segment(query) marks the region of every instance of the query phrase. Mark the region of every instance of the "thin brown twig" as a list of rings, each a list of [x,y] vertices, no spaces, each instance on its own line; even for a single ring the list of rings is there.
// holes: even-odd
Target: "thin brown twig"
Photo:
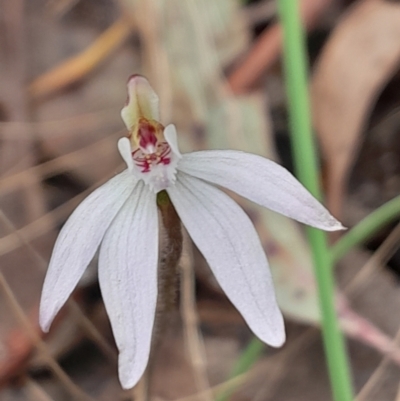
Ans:
[[[284,375],[285,371],[290,364],[290,362],[297,354],[299,352],[312,344],[316,337],[317,330],[312,327],[307,330],[291,344],[292,346],[289,352],[283,352],[277,355],[281,355],[276,361],[269,364],[270,370],[268,376],[266,376],[262,389],[257,393],[253,399],[253,401],[258,401],[265,400],[271,397],[274,393]]]
[[[82,135],[82,131],[96,131],[108,124],[120,121],[119,114],[121,109],[108,108],[101,110],[79,114],[68,117],[51,120],[37,121],[0,121],[0,138],[9,140],[20,141],[24,140],[29,141],[40,139],[47,139],[67,135],[72,138],[75,135]]]
[[[190,360],[192,365],[197,389],[200,394],[204,395],[198,398],[207,401],[212,401],[210,394],[210,385],[207,373],[207,364],[205,354],[204,342],[199,327],[199,320],[196,307],[195,290],[195,282],[194,265],[192,249],[192,244],[186,232],[184,238],[184,252],[181,261],[181,312],[183,321],[184,335],[186,346],[190,356]]]
[[[8,235],[0,238],[0,256],[19,248],[21,244],[19,237],[21,235],[27,243],[47,233],[51,230],[55,228],[57,224],[61,222],[88,194],[112,176],[110,175],[98,182],[53,210],[47,213],[39,218]]]
[[[26,380],[24,384],[23,390],[26,395],[26,399],[28,400],[43,401],[54,401],[54,399],[50,397],[38,383],[28,378]]]
[[[392,360],[390,358],[387,354],[382,360],[374,372],[369,378],[357,395],[354,401],[365,401],[375,386],[381,379],[384,374],[385,370]],[[400,345],[400,328],[396,334],[394,341],[395,345]]]
[[[198,401],[199,398],[205,397],[209,397],[211,398],[228,391],[232,390],[233,388],[237,388],[245,383],[250,378],[255,376],[259,371],[255,369],[245,373],[223,382],[215,386],[210,387],[210,389],[205,391],[199,392],[194,393],[194,394],[176,399],[173,401]]]
[[[378,266],[384,265],[390,258],[399,247],[400,231],[400,224],[398,224],[392,231],[386,239],[369,259],[368,261],[344,288],[344,293],[354,295],[366,282],[376,271]]]
[[[23,171],[6,176],[0,179],[0,195],[4,196],[7,193],[29,184],[29,180],[32,175],[36,175],[41,179],[47,178],[68,170],[76,168],[84,164],[90,163],[94,157],[100,159],[115,151],[111,145],[115,143],[116,136],[120,135],[120,131],[85,147],[43,163],[29,168]],[[96,156],[90,156],[94,154]]]
[[[103,353],[111,362],[116,363],[118,358],[117,357],[117,350],[108,343],[108,342],[92,322],[82,311],[77,303],[72,299],[67,300],[67,306],[78,324],[83,330],[89,339],[91,339],[99,348]]]
[[[1,256],[21,247],[20,234],[24,237],[27,242],[31,241],[47,233],[51,230],[55,228],[57,224],[63,220],[83,199],[86,196],[96,187],[94,185],[68,201],[37,219],[8,235],[0,238],[0,256]]]
[[[210,387],[210,389],[202,392],[198,392],[189,396],[177,399],[174,401],[197,401],[200,396],[205,396],[214,397],[234,390],[246,384],[251,378],[255,378],[256,376],[262,374],[264,378],[266,369],[268,369],[272,372],[280,359],[283,358],[288,362],[305,344],[309,344],[313,340],[315,335],[318,331],[314,328],[309,328],[293,341],[289,344],[279,353],[272,356],[263,363],[262,363],[248,371],[231,379],[225,381],[215,386]]]

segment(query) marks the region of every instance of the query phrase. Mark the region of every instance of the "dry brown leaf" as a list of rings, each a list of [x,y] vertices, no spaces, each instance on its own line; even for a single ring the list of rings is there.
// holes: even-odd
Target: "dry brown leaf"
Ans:
[[[312,82],[312,96],[315,126],[320,139],[323,155],[326,161],[327,173],[327,190],[328,206],[335,216],[340,217],[342,201],[349,171],[361,139],[361,134],[371,109],[382,87],[389,79],[398,67],[400,59],[400,4],[381,0],[365,0],[356,4],[336,27],[321,56],[315,71]]]

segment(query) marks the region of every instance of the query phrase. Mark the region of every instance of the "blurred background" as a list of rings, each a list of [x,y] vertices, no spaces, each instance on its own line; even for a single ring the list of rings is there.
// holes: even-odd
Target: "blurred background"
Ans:
[[[283,73],[281,67],[282,36],[274,0],[0,0],[0,401],[141,400],[138,390],[122,391],[117,376],[116,349],[97,283],[97,261],[93,261],[72,297],[57,318],[48,336],[38,328],[38,305],[45,272],[56,236],[68,216],[87,194],[124,167],[117,152],[116,140],[127,134],[119,113],[126,100],[126,80],[133,72],[145,75],[159,94],[163,125],[173,122],[177,127],[182,151],[216,148],[238,149],[267,156],[292,169],[292,164]],[[154,353],[150,381],[151,400],[194,400],[315,401],[331,399],[319,326],[319,311],[310,253],[300,225],[279,215],[238,199],[255,223],[270,262],[280,305],[286,317],[288,341],[277,351],[254,341],[245,323],[221,291],[200,254],[187,241],[180,265],[181,284],[176,307]],[[321,158],[321,180],[329,210],[350,228],[400,193],[400,3],[394,0],[299,0],[307,37],[313,119]],[[346,338],[357,400],[399,401],[400,355],[400,253],[396,251],[400,240],[399,205],[396,214],[367,240],[342,257],[336,267],[338,312]]]

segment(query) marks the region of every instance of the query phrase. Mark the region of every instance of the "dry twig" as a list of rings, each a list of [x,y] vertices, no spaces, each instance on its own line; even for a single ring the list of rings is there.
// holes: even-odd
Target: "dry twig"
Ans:
[[[197,390],[202,396],[198,398],[207,401],[212,401],[210,394],[210,385],[207,374],[207,367],[204,344],[202,336],[198,326],[199,320],[196,307],[195,290],[195,284],[194,265],[191,241],[186,233],[184,237],[184,253],[181,260],[181,310],[183,321],[186,346],[188,351],[193,369]]]

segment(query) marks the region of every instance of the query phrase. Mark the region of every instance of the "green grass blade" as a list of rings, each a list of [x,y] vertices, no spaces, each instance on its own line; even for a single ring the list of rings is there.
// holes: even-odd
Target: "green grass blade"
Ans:
[[[304,34],[301,24],[298,1],[294,0],[278,0],[278,9],[284,32],[284,63],[287,88],[292,144],[295,164],[298,177],[314,196],[320,199],[319,174],[315,146],[311,126],[311,118],[307,82],[307,67]],[[330,380],[335,401],[351,401],[353,397],[350,374],[343,339],[339,327],[334,305],[334,281],[330,255],[327,242],[326,233],[309,227],[307,233],[312,251],[319,296],[322,320],[322,330]]]

